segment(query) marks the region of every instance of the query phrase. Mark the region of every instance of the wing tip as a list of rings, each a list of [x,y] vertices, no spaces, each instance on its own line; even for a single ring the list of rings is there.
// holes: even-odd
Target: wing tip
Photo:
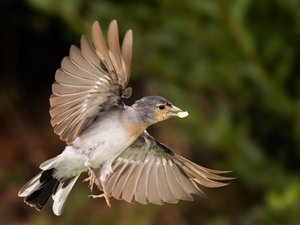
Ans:
[[[99,21],[95,20],[92,24],[92,28],[95,27],[100,27],[100,25]]]
[[[112,19],[109,25],[110,26],[114,26],[118,27],[118,23],[116,19]]]

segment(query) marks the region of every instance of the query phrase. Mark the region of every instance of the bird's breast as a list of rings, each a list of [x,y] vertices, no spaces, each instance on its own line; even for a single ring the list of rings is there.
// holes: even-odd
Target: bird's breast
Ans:
[[[88,162],[92,167],[97,168],[104,162],[115,158],[123,151],[129,146],[133,143],[143,130],[143,129],[135,126],[129,122],[123,120],[115,115],[113,119],[108,118],[101,121],[93,125],[90,129],[77,139],[75,144],[82,153],[87,156]]]

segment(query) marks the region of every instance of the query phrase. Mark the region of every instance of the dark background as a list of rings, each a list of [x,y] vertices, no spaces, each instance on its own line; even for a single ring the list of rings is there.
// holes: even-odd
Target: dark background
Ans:
[[[114,224],[118,225],[151,224],[200,224],[204,225],[255,224],[300,224],[300,78],[299,74],[300,56],[300,0],[268,0],[262,1],[240,0],[187,0],[115,1],[77,0],[31,0],[23,1],[1,0],[0,24],[1,31],[0,92],[0,224],[10,225],[17,224]],[[232,170],[232,176],[237,177],[228,187],[210,190],[205,189],[208,199],[196,197],[194,202],[181,202],[175,206],[169,204],[162,206],[133,204],[117,201],[112,201],[112,208],[108,208],[103,200],[94,200],[86,197],[90,194],[86,183],[78,182],[68,199],[61,217],[54,216],[49,207],[40,213],[27,206],[17,196],[18,190],[33,176],[38,172],[38,167],[43,161],[60,153],[65,145],[53,132],[49,120],[49,97],[55,72],[59,68],[61,59],[66,55],[71,44],[79,44],[80,34],[90,35],[90,26],[94,20],[99,20],[106,32],[109,20],[118,19],[121,37],[129,27],[134,30],[134,52],[132,78],[130,84],[134,89],[134,94],[129,103],[145,95],[162,95],[191,114],[183,120],[173,119],[156,125],[150,129],[151,134],[181,154],[204,166],[221,170]]]

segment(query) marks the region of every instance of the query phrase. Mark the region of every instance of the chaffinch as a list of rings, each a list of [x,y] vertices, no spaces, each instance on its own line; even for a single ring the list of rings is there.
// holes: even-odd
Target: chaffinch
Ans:
[[[171,203],[176,203],[180,200],[193,200],[192,194],[201,195],[203,194],[198,185],[209,187],[220,187],[228,184],[220,181],[232,179],[219,175],[227,172],[205,168],[194,163],[175,153],[167,147],[157,141],[145,131],[149,126],[172,117],[185,117],[189,114],[174,106],[170,101],[158,96],[148,96],[136,101],[132,106],[125,105],[121,99],[131,97],[132,88],[127,87],[130,75],[132,56],[133,35],[131,30],[127,30],[120,48],[117,21],[113,20],[109,25],[107,37],[108,48],[104,39],[99,22],[94,22],[92,26],[92,46],[84,34],[81,38],[81,48],[72,45],[68,56],[63,58],[60,69],[56,70],[55,79],[52,88],[53,93],[50,97],[50,106],[51,124],[54,128],[54,132],[60,136],[67,144],[63,152],[59,155],[45,162],[40,165],[41,172],[26,184],[18,193],[19,197],[24,197],[24,201],[38,210],[42,210],[50,197],[54,198],[53,211],[57,216],[62,213],[63,206],[73,186],[81,173],[88,172],[90,176],[87,180],[91,189],[95,183],[104,194],[98,195],[92,195],[92,197],[105,197],[108,206],[110,197],[131,202],[136,201],[143,204],[152,203],[156,204]]]

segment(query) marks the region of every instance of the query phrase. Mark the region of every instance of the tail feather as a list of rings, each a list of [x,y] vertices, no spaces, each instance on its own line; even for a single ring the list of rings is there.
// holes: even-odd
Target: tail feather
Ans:
[[[55,215],[61,215],[63,209],[64,203],[66,200],[70,192],[73,187],[79,176],[78,174],[78,176],[68,179],[63,182],[60,183],[58,187],[56,192],[54,193],[52,197],[54,201],[53,206],[53,211]]]
[[[19,191],[18,196],[20,197],[24,197],[24,202],[40,211],[42,210],[48,201],[51,195],[54,201],[53,206],[53,210],[56,215],[60,215],[62,211],[64,203],[66,200],[79,175],[75,177],[72,177],[68,179],[60,181],[53,177],[54,168],[52,168],[41,172],[31,180]]]
[[[55,179],[51,179],[44,185],[40,187],[40,188],[24,198],[25,203],[26,203],[40,211],[43,209],[50,197],[52,195],[59,183],[60,182]]]
[[[52,158],[44,162],[39,166],[40,168],[41,169],[45,171],[46,170],[53,168],[56,162],[57,158],[58,157],[53,157],[55,158]]]
[[[40,185],[40,182],[38,182],[42,174],[42,172],[41,172],[25,184],[19,192],[18,195],[20,197],[25,197],[31,194],[33,191],[38,189]]]

